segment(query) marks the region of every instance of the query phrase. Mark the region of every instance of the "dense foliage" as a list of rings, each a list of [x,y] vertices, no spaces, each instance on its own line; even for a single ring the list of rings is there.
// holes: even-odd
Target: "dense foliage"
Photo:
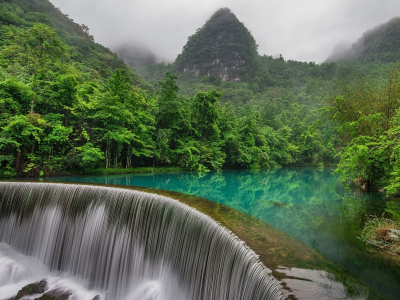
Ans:
[[[114,167],[137,165],[178,165],[189,169],[203,171],[210,169],[219,170],[223,167],[239,167],[254,168],[267,167],[271,164],[294,162],[299,149],[289,141],[291,129],[287,128],[276,131],[262,124],[258,111],[247,108],[238,116],[229,102],[222,106],[219,101],[220,93],[215,90],[200,92],[190,98],[178,94],[179,89],[175,81],[176,77],[167,73],[165,80],[157,84],[158,93],[152,96],[132,84],[130,73],[126,68],[116,69],[110,78],[104,81],[93,78],[76,68],[69,54],[69,48],[48,25],[36,24],[13,35],[0,52],[2,68],[0,87],[1,94],[0,141],[2,176],[12,176],[18,174],[43,175],[103,166]]]
[[[366,189],[385,187],[388,195],[398,194],[400,190],[400,139],[400,72],[397,64],[377,77],[363,78],[359,77],[350,82],[339,82],[336,96],[332,97],[330,104],[326,111],[336,122],[341,142],[341,158],[337,170],[343,178],[362,186]]]
[[[87,26],[75,23],[46,0],[30,1],[12,0],[0,3],[0,121],[0,172],[3,177],[25,174],[51,174],[63,172],[69,168],[82,168],[96,165],[101,159],[106,159],[106,164],[110,164],[109,151],[95,147],[97,137],[102,134],[101,141],[109,144],[120,136],[120,132],[109,132],[113,125],[111,121],[118,122],[123,116],[130,127],[124,129],[132,131],[133,123],[132,119],[142,117],[137,103],[142,103],[145,92],[139,88],[133,88],[134,84],[152,92],[153,88],[132,71],[126,68],[122,60],[105,47],[94,42]],[[122,104],[127,110],[135,106],[135,113],[120,110]],[[112,99],[128,98],[123,104]],[[135,127],[133,131],[140,134],[144,129]],[[120,94],[125,87],[126,95]],[[111,102],[115,107],[109,106],[107,101]],[[112,114],[112,108],[118,113]],[[96,118],[95,124],[90,120]],[[101,127],[102,122],[108,126]]]
[[[290,86],[292,90],[270,89],[261,94],[250,88],[247,83],[237,84],[230,82],[212,82],[212,77],[199,80],[194,84],[193,93],[180,92],[176,76],[167,73],[152,87],[123,64],[121,60],[101,45],[95,44],[86,27],[75,23],[46,1],[29,2],[13,0],[1,6],[0,96],[0,172],[3,177],[22,175],[42,176],[66,172],[76,172],[96,168],[116,168],[136,166],[177,166],[192,170],[206,171],[210,169],[217,170],[224,168],[259,168],[300,163],[322,166],[323,161],[333,161],[333,144],[323,145],[323,133],[318,129],[316,116],[306,116],[307,106],[318,108],[323,104],[314,105],[304,94],[307,87]],[[182,75],[187,84],[180,85],[185,89],[197,78]],[[40,17],[37,22],[29,17],[33,12]],[[281,58],[270,62],[285,65]],[[316,82],[314,86],[316,91],[322,82]],[[220,87],[225,95],[223,99]]]
[[[400,118],[398,113],[400,93],[399,66],[394,62],[399,58],[398,35],[400,31],[399,18],[395,18],[387,23],[365,33],[361,39],[353,45],[353,50],[358,49],[357,56],[345,57],[337,63],[316,64],[286,60],[282,57],[258,56],[255,72],[242,83],[224,82],[218,76],[200,76],[195,72],[180,73],[179,64],[157,64],[139,69],[139,73],[150,82],[157,81],[165,71],[176,72],[180,78],[178,82],[184,95],[192,96],[198,91],[215,89],[222,94],[220,103],[231,103],[237,116],[242,117],[252,111],[259,115],[261,127],[279,137],[284,137],[291,144],[283,151],[269,152],[274,161],[281,165],[295,164],[308,165],[318,165],[339,162],[337,172],[348,182],[355,182],[367,189],[384,187],[388,195],[400,193],[400,167],[398,153],[398,141]],[[325,117],[321,122],[320,114],[315,112],[325,113]]]

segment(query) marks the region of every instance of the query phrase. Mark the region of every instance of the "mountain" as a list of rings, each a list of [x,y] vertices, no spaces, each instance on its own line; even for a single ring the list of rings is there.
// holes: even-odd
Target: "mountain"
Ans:
[[[181,52],[173,63],[157,63],[137,68],[138,73],[152,85],[163,80],[166,72],[177,75],[181,93],[190,97],[200,90],[204,91],[215,88],[223,94],[221,98],[222,103],[230,101],[234,104],[239,106],[248,102],[254,95],[265,92],[274,87],[286,88],[291,87],[301,87],[305,85],[311,80],[330,79],[339,74],[345,73],[335,64],[323,64],[319,65],[314,62],[302,62],[291,60],[285,60],[282,55],[276,57],[258,54],[256,41],[249,31],[228,8],[221,8],[212,15],[208,21],[191,36]]]
[[[203,75],[218,77],[223,81],[228,81],[239,82],[244,81],[255,72],[257,65],[257,45],[254,38],[249,31],[228,8],[221,8],[211,16],[204,26],[198,29],[195,34],[189,37],[187,44],[183,47],[183,51],[177,58],[175,62],[177,70],[185,73],[192,72],[199,76],[205,76]]]
[[[338,62],[348,60],[356,60],[362,62],[369,62],[378,61],[387,63],[388,62],[394,62],[400,59],[400,17],[395,17],[389,21],[365,32],[351,47],[340,51],[334,51],[327,60],[327,62]]]
[[[83,24],[78,24],[67,15],[63,13],[48,0],[8,0],[0,2],[0,47],[8,43],[9,38],[8,34],[12,31],[15,35],[22,29],[26,29],[31,27],[35,24],[40,23],[50,26],[70,49],[70,59],[79,64],[84,68],[91,70],[94,75],[99,77],[106,78],[112,75],[114,70],[124,66],[124,62],[117,55],[107,48],[95,42],[87,26]]]

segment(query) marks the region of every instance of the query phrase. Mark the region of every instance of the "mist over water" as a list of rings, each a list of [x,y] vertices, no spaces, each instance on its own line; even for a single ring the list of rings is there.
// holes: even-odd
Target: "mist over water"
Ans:
[[[0,299],[8,299],[16,295],[21,288],[22,287],[32,283],[37,282],[45,278],[51,291],[55,289],[72,292],[70,299],[85,300],[91,300],[98,295],[101,296],[99,300],[104,299],[104,295],[99,291],[88,290],[85,286],[85,280],[78,278],[72,276],[66,272],[62,273],[56,271],[51,272],[47,266],[37,258],[23,254],[18,252],[6,243],[0,243]],[[25,300],[37,298],[38,295],[30,297],[26,296]]]

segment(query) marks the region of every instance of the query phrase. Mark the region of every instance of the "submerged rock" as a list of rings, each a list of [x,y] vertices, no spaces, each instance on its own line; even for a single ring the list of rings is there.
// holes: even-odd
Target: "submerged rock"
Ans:
[[[48,288],[48,284],[46,280],[41,280],[43,281],[36,282],[28,285],[19,290],[16,296],[12,298],[8,299],[11,300],[18,300],[25,296],[37,294],[41,294],[45,292]]]

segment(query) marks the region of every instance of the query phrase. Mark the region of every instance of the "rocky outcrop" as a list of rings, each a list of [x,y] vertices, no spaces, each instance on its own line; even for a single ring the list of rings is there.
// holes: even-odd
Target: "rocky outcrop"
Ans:
[[[182,52],[177,58],[175,62],[178,69],[185,73],[191,72],[197,76],[203,76],[216,77],[223,81],[229,81],[238,82],[245,81],[245,78],[255,72],[257,65],[256,61],[258,56],[256,43],[253,37],[246,27],[237,18],[228,8],[222,8],[217,11],[206,23],[203,27],[197,30],[195,34],[189,37],[187,43],[184,47]]]
[[[56,289],[48,292],[47,292],[40,297],[39,298],[35,298],[35,300],[67,300],[71,294],[71,292],[63,290],[57,289]]]
[[[49,287],[47,280],[41,280],[41,281],[30,284],[26,286],[19,290],[16,296],[9,299],[10,300],[18,300],[26,296],[30,296],[39,295],[33,300],[67,300],[72,293],[70,291],[66,290],[59,289],[55,289],[48,291]],[[97,296],[92,299],[94,300],[98,300],[101,298]]]
[[[19,290],[16,296],[8,300],[18,300],[25,296],[33,295],[37,294],[41,294],[45,292],[48,288],[48,284],[46,280],[41,280],[43,281],[36,282],[28,285]]]

